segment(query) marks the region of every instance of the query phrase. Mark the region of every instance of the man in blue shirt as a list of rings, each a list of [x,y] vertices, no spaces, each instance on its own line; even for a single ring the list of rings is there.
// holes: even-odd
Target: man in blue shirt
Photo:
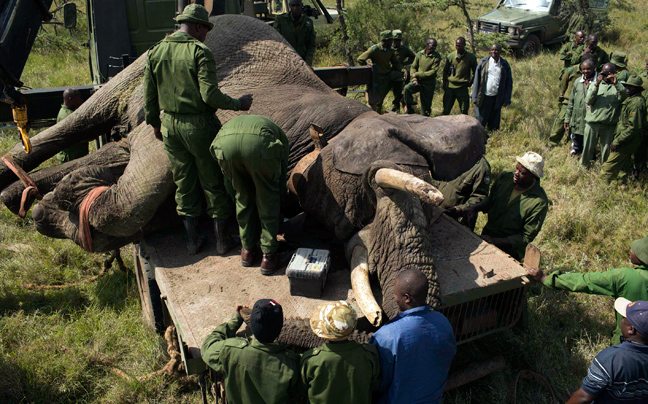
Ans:
[[[639,404],[648,402],[648,301],[638,301],[632,302],[624,298],[618,298],[615,302],[615,310],[622,316],[621,327],[623,335],[622,343],[603,350],[596,356],[583,381],[582,387],[572,395],[567,404],[585,404],[594,402],[598,404],[614,403]]]
[[[444,315],[431,309],[426,302],[428,287],[428,280],[422,272],[416,268],[400,272],[394,284],[394,298],[401,312],[388,323],[371,336],[370,342],[378,348],[382,375],[382,380],[379,390],[379,403],[441,403],[445,384],[451,363],[456,353],[456,341],[450,323]]]

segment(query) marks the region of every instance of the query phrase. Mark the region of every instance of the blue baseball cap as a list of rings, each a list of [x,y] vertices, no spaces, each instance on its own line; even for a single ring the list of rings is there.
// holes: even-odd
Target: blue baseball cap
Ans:
[[[617,298],[615,302],[615,310],[629,321],[632,326],[640,333],[648,337],[648,302],[644,301],[638,301],[632,302],[624,298]]]

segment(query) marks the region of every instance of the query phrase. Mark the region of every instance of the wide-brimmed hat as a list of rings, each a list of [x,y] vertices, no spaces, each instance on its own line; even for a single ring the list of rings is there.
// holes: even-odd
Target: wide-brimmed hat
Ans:
[[[209,12],[202,5],[196,4],[190,4],[184,8],[183,12],[175,18],[175,21],[179,23],[183,22],[196,23],[202,24],[209,27],[209,30],[213,29],[213,24],[209,20]]]
[[[630,247],[639,260],[645,264],[648,264],[648,237],[636,240],[632,243]]]
[[[397,30],[393,30],[392,33],[393,39],[398,40],[402,40],[403,34],[403,32],[399,29],[395,29]]]
[[[380,33],[380,39],[382,40],[393,39],[393,35],[391,30],[385,30]]]
[[[627,63],[628,57],[626,53],[621,51],[614,51],[610,56],[610,62],[616,66],[621,68],[625,68],[627,67]]]
[[[640,333],[648,337],[648,302],[644,301],[638,301],[632,302],[625,298],[620,297],[615,300],[614,306],[616,311],[628,320],[633,327]]]
[[[517,161],[528,170],[534,174],[538,178],[542,178],[544,174],[544,161],[542,157],[538,154],[530,151],[526,153],[525,152],[524,156],[515,158]]]
[[[347,301],[335,301],[322,304],[315,310],[310,320],[310,326],[314,333],[319,337],[332,341],[339,341],[347,339],[353,332],[356,326],[357,320],[357,313]]]
[[[643,90],[644,89],[643,82],[642,78],[636,75],[632,75],[625,81],[621,81],[621,85],[622,84],[626,86],[632,86],[637,87]]]

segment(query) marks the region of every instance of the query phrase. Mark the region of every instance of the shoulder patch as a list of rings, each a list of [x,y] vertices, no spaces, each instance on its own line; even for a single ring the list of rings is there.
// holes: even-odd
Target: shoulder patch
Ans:
[[[230,347],[242,349],[249,345],[249,341],[247,339],[243,338],[229,338],[225,340],[224,345]]]

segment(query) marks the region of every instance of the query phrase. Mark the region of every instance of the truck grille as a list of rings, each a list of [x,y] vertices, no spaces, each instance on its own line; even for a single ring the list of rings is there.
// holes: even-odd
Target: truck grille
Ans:
[[[499,24],[498,23],[494,23],[484,22],[483,21],[479,23],[479,31],[486,32],[492,32],[501,33],[505,34],[509,32],[507,27],[503,27]]]
[[[522,286],[517,288],[451,306],[443,307],[438,310],[447,317],[451,324],[458,344],[462,344],[515,325],[519,320],[523,310],[526,297],[526,287]]]

